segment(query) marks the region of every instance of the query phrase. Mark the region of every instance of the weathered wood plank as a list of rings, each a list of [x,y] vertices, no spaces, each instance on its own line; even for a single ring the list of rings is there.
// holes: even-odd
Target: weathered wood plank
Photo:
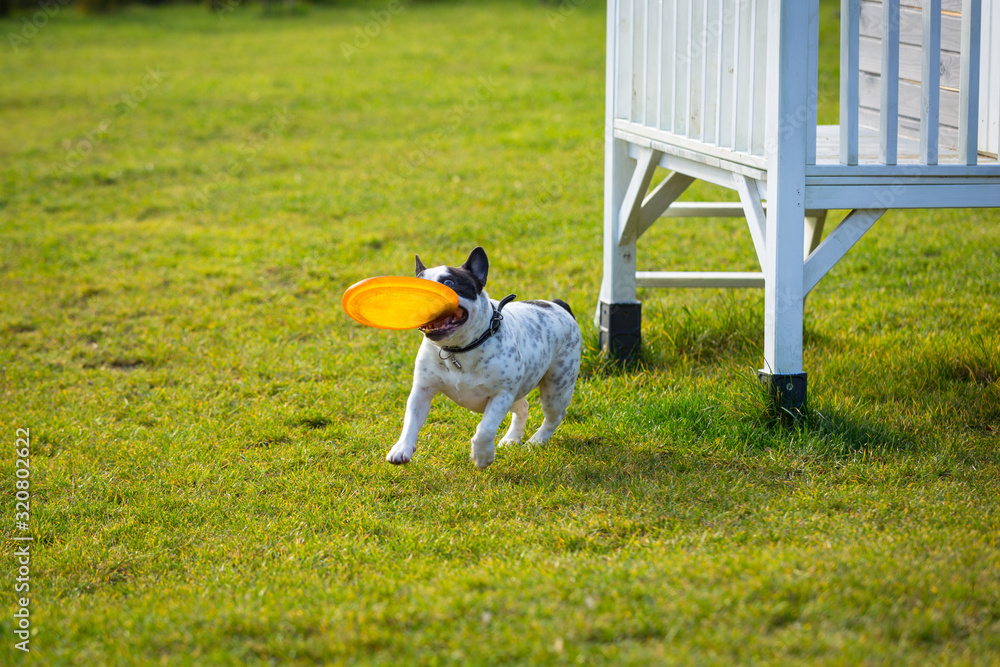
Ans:
[[[753,0],[753,6],[755,10],[754,31],[754,38],[755,46],[753,54],[754,62],[754,70],[750,88],[753,92],[753,100],[750,110],[750,132],[751,140],[749,151],[752,155],[766,156],[767,139],[766,108],[768,102],[766,94],[766,82],[768,66],[768,54],[767,47],[770,37],[769,32],[772,28],[769,24],[769,3],[765,0]]]
[[[676,51],[674,24],[677,0],[663,0],[659,28],[661,37],[660,56],[660,91],[659,112],[657,127],[667,131],[674,131],[675,69],[670,63]]]
[[[809,14],[809,46],[807,99],[809,103],[809,112],[806,121],[806,145],[807,151],[806,164],[816,164],[816,145],[818,93],[819,46],[819,3],[810,3]]]
[[[614,53],[615,70],[608,81],[609,85],[615,84],[614,95],[607,96],[614,101],[614,118],[631,119],[631,103],[632,93],[631,88],[633,81],[632,68],[633,54],[632,50],[633,10],[633,0],[620,0],[617,7],[615,22],[608,24],[609,33],[615,30]],[[609,15],[615,8],[614,3],[609,3]]]
[[[919,9],[909,8],[902,8],[900,12],[900,39],[901,43],[920,46],[922,37],[922,13]],[[860,32],[862,36],[879,39],[882,33],[882,10],[881,3],[868,0],[863,0],[861,7]],[[946,51],[959,52],[961,43],[961,16],[950,14],[943,14],[941,23],[942,37],[942,46]]]
[[[660,79],[659,71],[662,67],[659,50],[660,46],[659,25],[659,3],[645,0],[646,6],[645,23],[643,27],[645,34],[644,62],[643,67],[645,73],[644,90],[644,123],[655,127],[658,120],[658,107],[660,95],[659,86]]]
[[[904,80],[899,82],[899,99],[900,117],[919,121],[922,90],[919,84]],[[878,112],[881,94],[881,83],[880,78],[867,73],[862,73],[859,77],[859,95],[861,108],[868,109]],[[960,96],[958,92],[946,89],[940,89],[940,125],[955,128],[959,126]],[[919,134],[909,136],[914,139],[919,138]],[[874,127],[879,127],[877,122]]]
[[[914,142],[907,150],[903,150],[902,146],[898,148],[897,162],[919,162],[919,145],[920,119],[902,115],[899,118],[899,134],[901,141],[905,139]],[[938,128],[939,138],[938,149],[939,161],[957,159],[958,135],[958,128],[953,126],[939,124]],[[862,108],[859,112],[859,121],[862,131],[869,128],[878,128],[880,121],[879,113],[876,109]],[[862,145],[859,159],[860,163],[866,162],[865,149]],[[909,100],[910,96],[908,91],[904,99]],[[877,152],[871,156],[873,160],[877,158]]]
[[[676,75],[674,83],[673,132],[682,135],[687,135],[689,129],[688,116],[691,76],[690,58],[682,59],[679,54],[689,54],[691,46],[689,37],[691,14],[690,10],[691,0],[676,0],[674,30],[674,41],[676,45],[676,56],[673,63]]]
[[[641,124],[644,120],[645,81],[645,16],[646,0],[633,0],[631,9],[632,13],[632,30],[629,36],[631,47],[632,79],[629,98],[629,113],[628,118]]]
[[[922,81],[922,56],[923,50],[917,45],[905,44],[900,43],[899,77],[916,82]],[[881,73],[881,49],[880,40],[869,37],[862,36],[860,40],[860,70],[866,72],[877,75]],[[958,52],[940,52],[939,46],[940,60],[939,73],[941,86],[950,88],[958,89],[960,81],[960,58]]]

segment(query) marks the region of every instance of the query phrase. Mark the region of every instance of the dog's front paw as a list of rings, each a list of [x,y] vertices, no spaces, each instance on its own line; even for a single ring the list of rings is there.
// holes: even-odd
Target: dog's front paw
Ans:
[[[485,469],[495,460],[495,450],[492,441],[487,444],[480,444],[478,447],[473,439],[470,458],[479,469]]]
[[[408,446],[403,443],[397,443],[391,448],[386,457],[387,461],[396,465],[408,463],[412,458],[415,448],[411,446]]]

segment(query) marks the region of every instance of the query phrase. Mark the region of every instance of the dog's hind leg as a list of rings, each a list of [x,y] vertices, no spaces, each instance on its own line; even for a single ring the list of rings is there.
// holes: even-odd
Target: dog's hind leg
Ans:
[[[499,443],[500,446],[519,443],[522,440],[526,426],[529,409],[529,405],[525,397],[515,401],[511,409],[512,418],[509,428]]]
[[[548,441],[564,418],[566,413],[566,407],[572,394],[572,387],[567,393],[565,400],[561,397],[553,397],[551,392],[542,395],[541,400],[541,405],[544,416],[543,423],[530,439],[528,444],[542,444]]]
[[[576,362],[572,356],[556,362],[549,370],[538,385],[540,397],[540,402],[544,418],[542,425],[529,440],[529,444],[542,444],[549,440],[566,415],[566,411],[571,401],[577,376],[579,363],[577,353]]]

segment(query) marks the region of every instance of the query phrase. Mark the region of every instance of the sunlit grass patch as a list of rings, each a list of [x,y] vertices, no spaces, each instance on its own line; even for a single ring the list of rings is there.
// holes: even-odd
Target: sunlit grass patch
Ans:
[[[602,354],[592,320],[601,274],[605,12],[600,4],[407,2],[365,47],[346,59],[342,49],[384,4],[340,3],[263,16],[255,4],[219,16],[203,6],[136,8],[97,18],[62,10],[29,45],[0,59],[0,250],[0,413],[10,429],[31,428],[32,650],[48,664],[490,664],[995,663],[1000,655],[998,482],[1000,226],[991,210],[889,212],[808,297],[804,337],[810,401],[797,413],[776,412],[756,374],[762,363],[763,295],[756,291],[641,290],[644,348],[634,364],[617,365]],[[476,244],[488,249],[492,297],[562,298],[573,306],[585,343],[581,376],[565,421],[547,446],[506,446],[482,473],[469,463],[469,441],[479,417],[438,397],[409,466],[390,466],[383,457],[399,433],[420,334],[358,327],[339,310],[344,288],[367,276],[412,274],[416,253],[429,264],[460,262]],[[641,270],[753,270],[755,258],[742,220],[659,221],[639,242]],[[820,118],[836,121],[836,58],[822,58]],[[133,109],[121,99],[142,84],[152,66],[165,75]],[[116,123],[77,160],[73,154],[105,118]],[[732,193],[698,183],[688,196],[706,202]],[[13,456],[0,457],[2,483],[15,479]],[[542,421],[533,395],[529,430]],[[5,641],[0,662],[20,660]],[[10,638],[13,602],[0,624]],[[838,36],[823,33],[825,54]]]

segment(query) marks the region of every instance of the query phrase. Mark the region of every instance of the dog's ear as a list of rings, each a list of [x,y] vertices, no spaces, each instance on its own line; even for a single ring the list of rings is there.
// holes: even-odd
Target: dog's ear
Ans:
[[[471,253],[463,266],[466,269],[479,281],[480,285],[484,287],[486,285],[489,266],[487,255],[482,247],[476,247]]]
[[[421,261],[418,255],[415,255],[416,263],[416,274],[418,277],[420,273],[424,271],[426,267],[424,265]]]

